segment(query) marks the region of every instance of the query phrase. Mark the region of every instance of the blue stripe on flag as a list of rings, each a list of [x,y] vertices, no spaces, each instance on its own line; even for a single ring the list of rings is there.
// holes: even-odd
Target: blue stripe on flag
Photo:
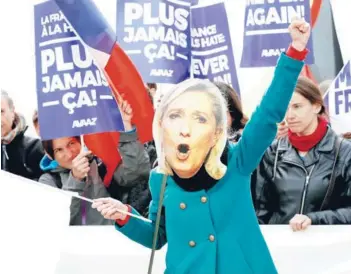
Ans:
[[[54,1],[62,11],[66,18],[72,26],[83,41],[84,43],[93,48],[104,52],[110,54],[113,46],[116,40],[116,35],[105,19],[102,14],[96,6],[93,1],[89,0],[54,0]]]

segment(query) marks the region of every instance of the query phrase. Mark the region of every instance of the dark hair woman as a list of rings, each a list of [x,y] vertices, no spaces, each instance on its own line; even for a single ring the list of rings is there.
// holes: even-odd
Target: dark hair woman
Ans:
[[[243,130],[248,120],[248,119],[243,112],[241,101],[236,91],[232,87],[227,84],[220,82],[213,82],[219,89],[225,98],[227,102],[227,113],[228,131],[229,129],[228,138],[230,141],[237,142],[240,138]]]
[[[49,185],[56,188],[77,192],[82,196],[93,199],[104,197],[112,197],[120,200],[132,205],[139,210],[142,214],[147,215],[151,197],[148,185],[148,180],[150,169],[150,160],[144,149],[144,146],[139,142],[136,129],[133,128],[131,121],[133,116],[131,107],[125,100],[121,105],[120,111],[123,118],[125,128],[133,130],[125,132],[121,132],[117,149],[122,157],[123,161],[115,168],[111,182],[107,183],[102,182],[107,171],[105,165],[95,156],[91,155],[91,152],[83,149],[79,136],[57,138],[52,140],[43,140],[42,143],[45,150],[46,154],[41,161],[40,166],[45,173],[40,177],[39,182]],[[71,212],[70,225],[110,225],[112,222],[105,219],[97,212],[89,206],[87,208],[84,201],[74,198],[70,207]]]
[[[274,142],[267,150],[252,180],[252,192],[257,215],[260,222],[266,224],[290,224],[294,231],[304,229],[313,224],[351,224],[351,143],[343,140],[330,128],[326,119],[326,111],[321,93],[318,87],[306,77],[300,77],[286,114],[286,119],[289,129],[288,136]]]

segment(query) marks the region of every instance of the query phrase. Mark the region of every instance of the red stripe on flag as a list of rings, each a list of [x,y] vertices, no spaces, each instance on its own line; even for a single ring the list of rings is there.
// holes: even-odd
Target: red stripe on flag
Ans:
[[[311,26],[314,27],[318,17],[320,13],[322,2],[322,0],[313,0],[313,2],[311,8]]]
[[[152,123],[154,112],[151,101],[141,77],[130,59],[119,46],[115,44],[108,62],[105,68],[105,74],[110,86],[113,95],[116,100],[120,96],[124,99],[131,105],[133,112],[133,124],[136,126],[139,140],[144,143],[152,140]],[[93,154],[100,158],[106,166],[107,172],[104,178],[104,182],[105,186],[109,186],[115,170],[121,162],[121,157],[118,151],[119,137],[119,132],[107,132],[87,135],[83,136],[85,144]]]
[[[110,58],[105,68],[109,84],[112,90],[114,97],[117,98],[120,96],[126,100],[130,104],[133,111],[133,123],[137,129],[139,140],[143,143],[153,140],[152,133],[152,124],[154,113],[153,107],[151,101],[141,77],[129,57],[117,43],[112,50]]]
[[[103,180],[106,187],[109,186],[113,176],[113,173],[120,163],[122,159],[118,151],[119,136],[119,132],[107,132],[103,133],[99,133],[86,135],[83,137],[85,145],[87,146],[92,153],[102,160],[106,167],[107,172]]]

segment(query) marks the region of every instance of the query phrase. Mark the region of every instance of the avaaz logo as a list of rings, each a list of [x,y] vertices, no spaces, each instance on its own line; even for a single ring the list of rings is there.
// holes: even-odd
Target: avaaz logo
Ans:
[[[150,76],[157,76],[172,77],[173,75],[173,70],[163,69],[152,69],[150,73]]]
[[[281,53],[286,51],[285,50],[284,48],[279,48],[281,49],[263,49],[261,55],[261,57],[265,57],[280,56]]]
[[[73,121],[72,128],[78,128],[90,126],[96,126],[97,117],[93,117],[93,118],[84,119],[76,120]]]

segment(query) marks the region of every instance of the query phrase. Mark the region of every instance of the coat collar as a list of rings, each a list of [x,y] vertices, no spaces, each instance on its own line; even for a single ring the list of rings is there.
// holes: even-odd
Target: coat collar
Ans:
[[[304,160],[300,157],[296,149],[292,146],[287,137],[284,138],[278,141],[278,152],[284,152],[282,159],[283,161],[290,162],[300,165],[308,167],[318,162],[321,153],[328,153],[333,150],[335,141],[336,135],[330,127],[328,127],[327,133],[317,145],[309,151],[304,158]]]

